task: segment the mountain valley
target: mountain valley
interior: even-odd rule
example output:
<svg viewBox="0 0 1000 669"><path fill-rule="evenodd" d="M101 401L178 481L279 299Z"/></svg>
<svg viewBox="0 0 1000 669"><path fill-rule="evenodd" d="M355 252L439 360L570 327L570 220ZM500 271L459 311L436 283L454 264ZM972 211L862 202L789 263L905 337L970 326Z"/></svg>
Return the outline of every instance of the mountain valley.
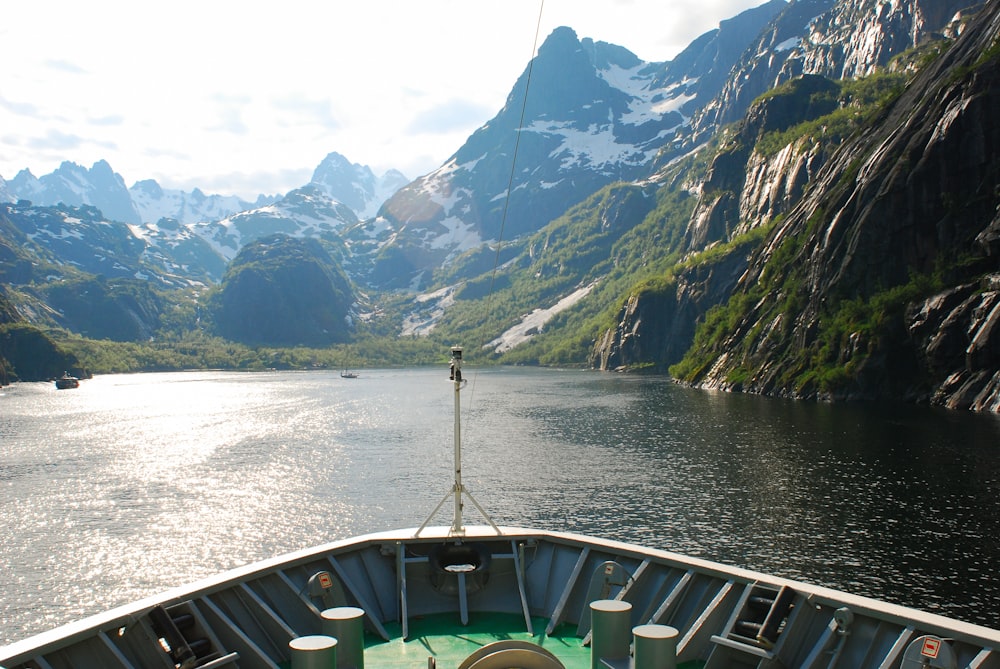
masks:
<svg viewBox="0 0 1000 669"><path fill-rule="evenodd" d="M911 0L888 4L865 0L773 0L722 23L667 63L645 63L623 47L578 37L569 27L551 32L501 108L436 170L412 180L393 170L379 177L335 152L323 159L309 183L282 195L261 195L255 200L164 189L149 179L128 187L105 161L88 169L69 163L38 179L25 170L0 185L0 380L47 378L70 368L98 373L196 365L309 366L347 357L361 364L416 363L458 341L466 346L472 362L570 366L665 373L700 387L811 399L854 400L896 399L983 411L1000 411L1000 130L1000 0L970 7L947 0ZM49 341L48 365L30 364ZM231 352L210 358L204 348Z"/></svg>

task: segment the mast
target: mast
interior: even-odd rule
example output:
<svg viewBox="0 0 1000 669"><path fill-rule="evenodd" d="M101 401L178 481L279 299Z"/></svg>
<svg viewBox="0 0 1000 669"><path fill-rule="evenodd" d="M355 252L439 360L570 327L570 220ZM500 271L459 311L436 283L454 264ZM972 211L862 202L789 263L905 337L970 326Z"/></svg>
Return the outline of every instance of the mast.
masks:
<svg viewBox="0 0 1000 669"><path fill-rule="evenodd" d="M452 486L435 508L416 532L414 536L419 536L431 520L438 512L451 495L454 499L454 510L452 524L449 530L449 536L465 536L465 530L463 523L463 495L469 499L483 517L499 536L502 532L462 483L461 472L461 426L460 411L461 407L460 394L465 382L462 376L461 368L463 347L453 346L451 350L450 374L448 379L453 382L454 396L454 481Z"/></svg>
<svg viewBox="0 0 1000 669"><path fill-rule="evenodd" d="M453 523L449 533L459 535L464 535L464 527L462 523L462 497L463 487L461 477L461 439L460 396L462 381L461 365L463 348L459 347L452 347L451 351L452 355L449 379L453 381L454 389L454 511Z"/></svg>

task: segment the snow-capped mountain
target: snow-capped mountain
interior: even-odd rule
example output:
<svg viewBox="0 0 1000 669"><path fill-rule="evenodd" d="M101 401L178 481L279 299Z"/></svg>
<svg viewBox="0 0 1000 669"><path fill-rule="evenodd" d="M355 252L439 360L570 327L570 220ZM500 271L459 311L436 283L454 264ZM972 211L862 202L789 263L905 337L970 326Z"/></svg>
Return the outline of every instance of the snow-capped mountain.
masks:
<svg viewBox="0 0 1000 669"><path fill-rule="evenodd" d="M153 223L163 218L172 219L184 224L208 221L216 221L236 213L268 205L280 198L277 194L273 196L259 195L254 203L235 196L207 195L197 188L189 192L175 189L164 189L154 180L149 179L136 182L128 191L143 223Z"/></svg>
<svg viewBox="0 0 1000 669"><path fill-rule="evenodd" d="M100 161L89 169L68 161L50 174L37 178L28 170L23 170L8 183L0 179L0 202L14 202L22 198L40 206L63 204L71 206L91 205L98 208L109 219L137 225L154 224L164 218L184 225L219 221L237 214L263 208L280 201L281 195L258 195L253 202L234 196L205 193L197 188L190 191L164 188L153 179L140 180L127 189L121 176L114 172L106 161ZM339 153L330 153L315 170L310 184L331 199L350 207L358 218L372 218L385 200L409 181L406 176L392 169L377 178L369 167L351 163Z"/></svg>
<svg viewBox="0 0 1000 669"><path fill-rule="evenodd" d="M133 234L146 243L145 255L148 262L159 267L166 273L177 274L198 272L198 279L215 283L221 279L227 265L247 243L279 232L293 237L323 239L338 247L343 245L339 232L345 227L357 224L358 219L351 208L329 197L317 185L308 185L290 192L275 203L231 215L220 220L184 223L168 218L138 226L131 226Z"/></svg>
<svg viewBox="0 0 1000 669"><path fill-rule="evenodd" d="M109 220L97 209L91 205L71 206L63 204L44 206L22 202L15 204L0 204L0 215L11 224L33 244L45 251L45 259L56 265L68 265L84 272L109 278L148 277L143 273L140 261L145 244L131 233L125 224Z"/></svg>
<svg viewBox="0 0 1000 669"><path fill-rule="evenodd" d="M370 218L376 215L382 204L398 190L406 185L410 180L398 170L389 170L380 177L376 177L370 167L351 162L341 154L333 152L326 156L314 172L310 184L316 186L332 199L336 200L349 207L362 219Z"/></svg>
<svg viewBox="0 0 1000 669"><path fill-rule="evenodd" d="M107 218L127 223L140 223L142 219L133 202L123 179L119 174L115 173L106 161L100 160L89 169L67 161L51 173L37 178L27 169L20 171L8 184L9 191L18 199L24 199L41 206L63 204L71 206L89 205L98 208Z"/></svg>
<svg viewBox="0 0 1000 669"><path fill-rule="evenodd" d="M472 247L502 238L509 240L536 231L600 188L615 181L628 181L649 176L651 164L677 154L673 139L687 126L702 100L711 100L723 85L734 64L763 28L786 4L781 0L773 1L739 15L699 38L672 63L645 63L625 48L578 37L570 27L557 28L542 44L534 61L515 84L501 112L477 131L442 167L403 188L387 201L378 215L384 226L395 231L390 242L398 251L381 255L385 260L412 273L397 277L393 287L405 287ZM386 274L377 262L372 269L372 278ZM516 143L517 163L511 166Z"/></svg>
<svg viewBox="0 0 1000 669"><path fill-rule="evenodd" d="M87 205L97 207L108 219L131 224L153 223L164 217L186 223L218 220L232 214L268 204L280 197L260 195L253 203L234 196L208 195L196 188L189 192L162 188L155 180L143 180L126 189L124 179L104 160L97 162L89 169L67 160L51 173L37 178L27 169L21 171L8 183L6 195L0 190L0 201L27 200L38 206L58 205L77 206Z"/></svg>

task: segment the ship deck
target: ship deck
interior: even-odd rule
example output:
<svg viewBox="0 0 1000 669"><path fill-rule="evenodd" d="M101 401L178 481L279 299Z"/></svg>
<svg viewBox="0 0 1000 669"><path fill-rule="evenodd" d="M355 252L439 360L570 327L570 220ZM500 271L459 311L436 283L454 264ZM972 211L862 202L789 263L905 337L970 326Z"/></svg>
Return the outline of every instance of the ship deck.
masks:
<svg viewBox="0 0 1000 669"><path fill-rule="evenodd" d="M402 640L399 625L386 626L392 638L387 642L373 635L366 635L365 664L368 669L408 669L428 667L428 657L433 657L437 667L448 668L459 667L467 657L482 647L498 641L515 640L534 643L555 655L567 669L591 669L591 651L576 634L576 625L562 624L550 635L543 634L547 621L542 618L533 619L534 635L526 632L523 618L515 614L497 613L475 613L467 626L458 627L455 614L436 614L410 620L408 639ZM678 669L699 669L705 665L700 661L678 663Z"/></svg>

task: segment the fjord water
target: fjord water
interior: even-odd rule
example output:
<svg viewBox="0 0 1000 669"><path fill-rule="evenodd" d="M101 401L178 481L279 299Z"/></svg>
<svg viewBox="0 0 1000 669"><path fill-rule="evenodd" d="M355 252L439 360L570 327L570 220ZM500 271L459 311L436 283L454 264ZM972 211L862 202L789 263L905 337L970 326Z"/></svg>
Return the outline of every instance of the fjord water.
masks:
<svg viewBox="0 0 1000 669"><path fill-rule="evenodd" d="M1000 620L1000 418L896 405L825 405L692 390L676 386L667 379L552 370L467 368L462 400L463 481L497 523L589 533L649 545L844 589L995 627ZM0 391L0 644L241 564L358 533L420 525L451 488L453 453L453 393L446 369L369 370L353 381L329 372L228 373L214 372L100 376L71 391L57 391L49 384L19 384ZM450 525L452 505L447 503L432 524ZM472 504L465 504L467 525L483 522Z"/></svg>

